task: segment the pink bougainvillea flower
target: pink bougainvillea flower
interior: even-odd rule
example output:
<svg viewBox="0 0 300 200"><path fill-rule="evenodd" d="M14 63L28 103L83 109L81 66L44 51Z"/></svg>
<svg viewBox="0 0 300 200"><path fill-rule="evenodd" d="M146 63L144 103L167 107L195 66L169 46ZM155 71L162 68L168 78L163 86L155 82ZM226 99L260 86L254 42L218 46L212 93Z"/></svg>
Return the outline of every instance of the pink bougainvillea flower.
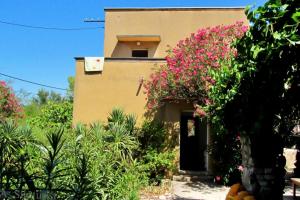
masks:
<svg viewBox="0 0 300 200"><path fill-rule="evenodd" d="M242 165L239 165L237 169L242 172L243 172L244 168Z"/></svg>
<svg viewBox="0 0 300 200"><path fill-rule="evenodd" d="M0 81L0 85L3 87L6 87L6 83L4 81Z"/></svg>
<svg viewBox="0 0 300 200"><path fill-rule="evenodd" d="M18 118L23 116L22 113L22 108L18 100L13 92L11 88L10 89L4 81L0 81L0 121L6 118L11 117Z"/></svg>
<svg viewBox="0 0 300 200"><path fill-rule="evenodd" d="M214 181L216 183L220 183L222 179L222 177L220 176L215 176Z"/></svg>
<svg viewBox="0 0 300 200"><path fill-rule="evenodd" d="M196 33L192 33L190 37L179 41L176 46L168 51L165 65L161 65L150 75L150 79L143 84L147 95L147 108L150 110L157 108L164 103L162 101L166 99L173 100L184 99L188 101L196 99L200 106L210 105L213 101L208 98L208 92L216 83L216 82L211 73L218 71L223 64L230 65L230 59L238 55L236 49L232 48L231 43L238 38L241 38L248 29L248 27L243 25L243 22L239 21L232 25L211 27L199 29ZM205 116L208 114L200 107L195 109L195 111L199 116Z"/></svg>

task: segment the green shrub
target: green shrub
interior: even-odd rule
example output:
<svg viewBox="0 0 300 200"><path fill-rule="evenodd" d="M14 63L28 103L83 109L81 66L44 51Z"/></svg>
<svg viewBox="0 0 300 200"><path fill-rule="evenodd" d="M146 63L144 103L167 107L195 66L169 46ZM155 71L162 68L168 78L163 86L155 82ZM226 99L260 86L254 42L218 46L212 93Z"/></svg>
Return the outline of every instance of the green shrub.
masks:
<svg viewBox="0 0 300 200"><path fill-rule="evenodd" d="M129 134L133 134L135 129L136 121L136 116L132 114L125 114L123 110L119 108L114 108L110 114L109 112L108 121L108 128L111 129L117 124L122 126L128 135Z"/></svg>
<svg viewBox="0 0 300 200"><path fill-rule="evenodd" d="M64 128L51 128L46 135L44 142L34 142L31 138L31 129L19 128L13 123L6 122L0 126L0 141L1 145L0 174L1 178L0 191L10 190L17 194L26 193L26 199L32 199L35 192L43 191L43 195L48 198L63 199L99 199L103 200L108 199L138 199L138 191L143 181L143 174L139 173L137 164L132 155L138 147L137 139L131 135L128 128L125 124L115 123L111 123L109 127L99 124L94 124L89 128L79 125L68 134L64 134ZM10 196L6 198L14 198L16 197ZM4 184L7 188L3 188Z"/></svg>
<svg viewBox="0 0 300 200"><path fill-rule="evenodd" d="M126 115L121 109L115 109L109 116L107 125L99 124L100 123L93 124L88 128L82 125L78 125L73 132L72 140L73 145L76 145L83 152L87 154L92 162L90 164L90 176L93 181L96 197L99 199L137 199L138 191L143 179L134 160L133 155L138 147L138 143L136 137L133 136L135 120L128 120L134 115ZM70 150L70 156L75 148L73 146Z"/></svg>
<svg viewBox="0 0 300 200"><path fill-rule="evenodd" d="M156 151L157 150L149 150L143 157L141 162L140 169L145 172L149 180L149 183L154 184L160 184L162 179L165 178L167 172L174 171L176 167L174 163L175 155L175 153L170 151L162 152L161 153Z"/></svg>
<svg viewBox="0 0 300 200"><path fill-rule="evenodd" d="M171 151L166 149L166 129L164 128L164 124L156 121L145 121L142 126L138 134L138 138L140 147L138 154L140 162L140 170L144 172L148 179L150 184L160 184L162 179L164 178L167 172L173 171L176 167L174 161L175 157L175 153Z"/></svg>
<svg viewBox="0 0 300 200"><path fill-rule="evenodd" d="M145 152L149 150L155 149L155 150L159 151L163 150L164 146L165 146L166 132L165 127L164 129L164 124L156 121L147 121L143 122L142 126L138 134L138 138L140 145L140 149Z"/></svg>
<svg viewBox="0 0 300 200"><path fill-rule="evenodd" d="M41 128L48 128L63 127L70 128L72 123L72 118L73 108L72 103L68 102L69 101L57 102L52 102L50 101L42 108L41 113L37 116L30 119L29 118L29 123L33 126L37 126Z"/></svg>
<svg viewBox="0 0 300 200"><path fill-rule="evenodd" d="M135 200L139 199L139 190L141 186L149 183L159 183L166 173L173 169L174 152L162 151L164 147L165 130L161 124L146 122L141 130L136 129L134 115L128 115L120 110L114 110L110 115L107 124L94 123L89 127L79 124L73 129L67 129L63 126L58 128L59 123L39 121L41 127L34 127L34 134L29 127L18 127L12 122L6 122L0 125L0 173L1 177L0 192L7 190L13 191L17 194L26 193L26 199L33 199L34 193L43 191L44 198L65 199L95 199L108 200L130 199ZM44 120L49 116L53 117L56 115L47 113L52 108L59 110L60 105L50 104L46 106L43 112L48 114L38 119ZM9 195L8 199L17 197ZM141 152L140 148L144 148Z"/></svg>

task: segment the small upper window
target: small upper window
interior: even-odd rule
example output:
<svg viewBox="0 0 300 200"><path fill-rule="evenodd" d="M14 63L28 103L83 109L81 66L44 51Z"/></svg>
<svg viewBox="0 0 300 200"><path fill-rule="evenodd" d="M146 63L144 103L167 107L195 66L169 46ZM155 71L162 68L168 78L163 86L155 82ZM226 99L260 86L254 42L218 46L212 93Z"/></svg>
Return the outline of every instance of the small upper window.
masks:
<svg viewBox="0 0 300 200"><path fill-rule="evenodd" d="M132 50L132 57L148 57L148 50Z"/></svg>

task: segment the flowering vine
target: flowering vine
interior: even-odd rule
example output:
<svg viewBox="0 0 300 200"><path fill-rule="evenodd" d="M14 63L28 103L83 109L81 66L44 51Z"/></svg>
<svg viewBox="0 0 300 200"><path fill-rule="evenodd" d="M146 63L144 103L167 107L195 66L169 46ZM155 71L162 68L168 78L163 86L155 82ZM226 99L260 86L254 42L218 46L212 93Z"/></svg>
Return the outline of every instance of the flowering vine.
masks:
<svg viewBox="0 0 300 200"><path fill-rule="evenodd" d="M6 83L4 81L0 81L0 121L4 120L5 118L12 117L17 118L22 116L22 108L18 100L12 91L10 87L8 87Z"/></svg>
<svg viewBox="0 0 300 200"><path fill-rule="evenodd" d="M147 105L148 110L153 110L162 105L165 100L171 101L184 100L196 102L195 110L199 116L207 115L203 108L204 106L212 104L213 100L208 94L211 88L216 83L216 72L220 70L221 66L230 66L231 58L237 55L236 49L231 46L232 42L239 38L241 38L247 30L247 26L243 26L243 22L236 22L235 24L224 26L219 26L199 29L196 33L192 33L191 36L183 40L179 41L176 47L168 51L168 55L166 57L166 64L162 65L155 71L151 75L149 80L144 84L145 92L147 96Z"/></svg>

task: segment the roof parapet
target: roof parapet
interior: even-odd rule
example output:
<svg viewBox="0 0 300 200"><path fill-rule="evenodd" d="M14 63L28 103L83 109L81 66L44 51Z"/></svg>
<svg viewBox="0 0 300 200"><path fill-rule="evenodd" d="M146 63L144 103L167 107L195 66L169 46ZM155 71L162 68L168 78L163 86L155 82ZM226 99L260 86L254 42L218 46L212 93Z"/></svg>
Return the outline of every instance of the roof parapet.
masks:
<svg viewBox="0 0 300 200"><path fill-rule="evenodd" d="M245 9L246 6L238 6L234 7L150 7L148 8L144 7L128 8L130 7L108 8L104 8L104 11L172 11L176 10L179 11L196 10L238 10Z"/></svg>

